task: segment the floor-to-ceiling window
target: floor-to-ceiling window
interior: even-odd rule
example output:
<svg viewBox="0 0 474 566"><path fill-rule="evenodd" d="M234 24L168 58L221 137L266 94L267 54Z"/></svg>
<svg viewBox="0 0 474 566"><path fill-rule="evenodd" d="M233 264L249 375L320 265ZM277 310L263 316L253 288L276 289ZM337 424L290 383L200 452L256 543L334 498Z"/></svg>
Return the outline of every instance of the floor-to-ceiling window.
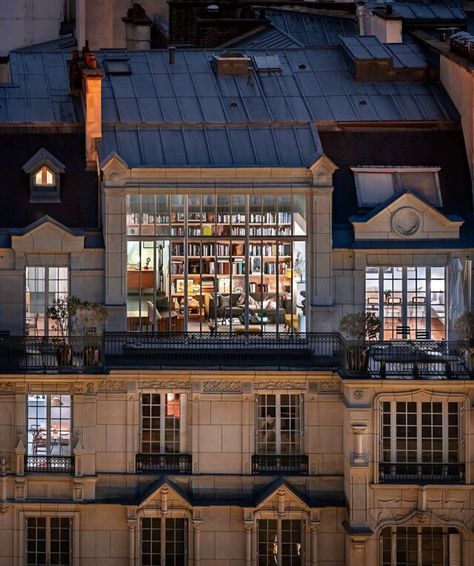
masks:
<svg viewBox="0 0 474 566"><path fill-rule="evenodd" d="M69 291L69 273L67 267L26 267L25 297L26 331L27 335L36 336L60 335L61 331L52 320L48 318L48 308L53 306L53 301L62 298L67 298Z"/></svg>
<svg viewBox="0 0 474 566"><path fill-rule="evenodd" d="M366 311L376 315L382 320L383 330L381 338L386 339L446 339L446 292L445 267L367 267L366 272Z"/></svg>
<svg viewBox="0 0 474 566"><path fill-rule="evenodd" d="M139 331L256 332L266 331L299 332L306 331L306 199L304 194L214 194L132 194L127 197L127 306L128 330Z"/></svg>

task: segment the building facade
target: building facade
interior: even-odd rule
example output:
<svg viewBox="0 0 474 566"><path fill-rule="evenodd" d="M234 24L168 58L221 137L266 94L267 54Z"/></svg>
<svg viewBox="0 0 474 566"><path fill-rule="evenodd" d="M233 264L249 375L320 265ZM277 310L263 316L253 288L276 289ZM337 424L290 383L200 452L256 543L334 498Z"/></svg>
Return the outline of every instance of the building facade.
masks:
<svg viewBox="0 0 474 566"><path fill-rule="evenodd" d="M391 57L392 67L383 80L360 80L361 66L375 39L356 36L335 45L329 36L320 47L232 53L189 50L82 53L82 58L55 53L12 53L11 83L1 86L3 205L0 211L0 564L12 565L216 566L469 565L473 554L472 425L472 346L456 332L455 321L472 306L470 284L473 252L471 163L456 99L448 82L433 81L434 65L416 45L394 47L378 41L374 64ZM72 296L107 307L105 333L93 317L77 327L80 312L68 312L63 327L49 308ZM373 313L382 321L376 341L367 343L338 333L344 314Z"/></svg>

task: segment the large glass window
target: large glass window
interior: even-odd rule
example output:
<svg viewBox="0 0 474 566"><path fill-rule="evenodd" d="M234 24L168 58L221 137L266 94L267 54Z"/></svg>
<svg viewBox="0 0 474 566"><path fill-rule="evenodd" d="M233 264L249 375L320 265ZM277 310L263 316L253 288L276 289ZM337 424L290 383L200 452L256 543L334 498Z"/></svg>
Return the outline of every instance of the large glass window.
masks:
<svg viewBox="0 0 474 566"><path fill-rule="evenodd" d="M72 562L72 519L63 517L26 517L26 566L69 566Z"/></svg>
<svg viewBox="0 0 474 566"><path fill-rule="evenodd" d="M295 394L263 394L257 396L257 454L279 454L283 455L296 454L301 454L302 448L302 424L301 420L302 406L302 396Z"/></svg>
<svg viewBox="0 0 474 566"><path fill-rule="evenodd" d="M399 526L397 527L387 527L382 530L380 538L381 546L381 558L380 562L382 566L462 566L460 536L457 530L444 527Z"/></svg>
<svg viewBox="0 0 474 566"><path fill-rule="evenodd" d="M141 566L185 566L187 563L187 520L183 518L150 518L146 517L141 519Z"/></svg>
<svg viewBox="0 0 474 566"><path fill-rule="evenodd" d="M128 329L134 331L172 331L225 332L260 331L296 332L306 330L306 200L303 194L269 195L262 194L244 195L216 194L161 195L128 195L127 208L127 307Z"/></svg>
<svg viewBox="0 0 474 566"><path fill-rule="evenodd" d="M463 473L459 466L461 459L460 450L461 442L460 409L459 403L442 401L430 402L400 401L396 402L381 402L381 474L383 480L398 479L435 478L460 481Z"/></svg>
<svg viewBox="0 0 474 566"><path fill-rule="evenodd" d="M288 519L284 520L278 519L260 519L258 522L258 545L257 549L258 557L257 566L273 566L277 565L286 566L301 566L303 562L304 521Z"/></svg>
<svg viewBox="0 0 474 566"><path fill-rule="evenodd" d="M63 467L65 471L69 471L71 452L71 395L52 395L30 394L27 398L27 468L33 471L60 471Z"/></svg>
<svg viewBox="0 0 474 566"><path fill-rule="evenodd" d="M383 322L381 339L424 339L428 338L440 340L446 338L446 292L445 267L367 267L366 272L366 312L370 312L378 316Z"/></svg>
<svg viewBox="0 0 474 566"><path fill-rule="evenodd" d="M52 306L54 301L60 298L67 298L69 291L69 273L67 267L26 267L25 296L26 328L26 334L36 336L60 335L61 331L52 320L48 319L48 308Z"/></svg>

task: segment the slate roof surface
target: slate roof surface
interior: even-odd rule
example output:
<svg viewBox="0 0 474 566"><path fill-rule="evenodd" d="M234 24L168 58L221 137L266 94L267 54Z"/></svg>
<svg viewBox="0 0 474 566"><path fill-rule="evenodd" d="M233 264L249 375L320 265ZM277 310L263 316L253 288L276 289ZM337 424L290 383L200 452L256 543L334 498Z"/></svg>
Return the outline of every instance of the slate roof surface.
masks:
<svg viewBox="0 0 474 566"><path fill-rule="evenodd" d="M382 43L374 36L352 36L348 37L343 37L339 40L352 60L358 60L373 61L387 59L391 59L393 63L393 68L423 68L428 66L424 52L417 44L411 43L406 43L392 44Z"/></svg>
<svg viewBox="0 0 474 566"><path fill-rule="evenodd" d="M2 196L4 203L0 210L0 227L6 228L25 227L46 215L71 228L92 229L98 227L98 194L96 171L85 171L84 136L83 132L71 133L36 133L35 132L1 133L0 138L0 176L2 180ZM30 186L29 175L25 174L22 167L35 153L44 147L65 165L65 173L60 176L60 203L30 203Z"/></svg>
<svg viewBox="0 0 474 566"><path fill-rule="evenodd" d="M443 21L450 20L466 20L466 14L460 5L460 2L456 3L452 2L394 2L393 7L394 13L400 16L405 20L439 20Z"/></svg>
<svg viewBox="0 0 474 566"><path fill-rule="evenodd" d="M245 166L251 167L262 166L310 166L322 153L320 141L316 128L310 125L264 127L187 127L153 128L139 127L123 128L109 127L103 130L103 138L99 147L100 161L115 151L130 167L222 167Z"/></svg>

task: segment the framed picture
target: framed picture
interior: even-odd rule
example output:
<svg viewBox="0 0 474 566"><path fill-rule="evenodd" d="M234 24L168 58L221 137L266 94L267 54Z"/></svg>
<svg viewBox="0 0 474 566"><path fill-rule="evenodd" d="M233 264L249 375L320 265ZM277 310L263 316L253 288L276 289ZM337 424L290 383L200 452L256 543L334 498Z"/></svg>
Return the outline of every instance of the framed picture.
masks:
<svg viewBox="0 0 474 566"><path fill-rule="evenodd" d="M175 285L176 283L176 293L180 294L184 294L185 292L185 280L183 279L177 279ZM188 295L192 295L193 293L193 282L192 280L188 280Z"/></svg>

